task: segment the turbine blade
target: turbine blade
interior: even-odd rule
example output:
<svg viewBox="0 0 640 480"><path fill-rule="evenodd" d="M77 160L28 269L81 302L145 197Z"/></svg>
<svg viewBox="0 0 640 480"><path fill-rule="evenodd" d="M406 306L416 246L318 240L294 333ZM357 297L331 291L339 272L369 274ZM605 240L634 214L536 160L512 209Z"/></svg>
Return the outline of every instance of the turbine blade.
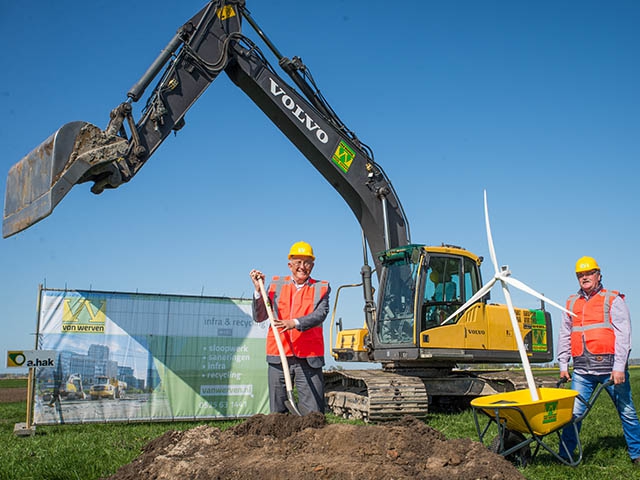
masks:
<svg viewBox="0 0 640 480"><path fill-rule="evenodd" d="M501 284L503 292L507 305L509 315L519 351L531 397L533 401L538 401L539 399L534 379L520 330L513 305L512 299L507 284L503 280Z"/></svg>
<svg viewBox="0 0 640 480"><path fill-rule="evenodd" d="M491 231L488 211L487 196L486 190L484 190L484 199L485 221L486 229L489 249L490 255L494 268L495 274L499 273L499 269L495 251Z"/></svg>
<svg viewBox="0 0 640 480"><path fill-rule="evenodd" d="M447 324L450 320L473 304L478 300L487 294L496 282L496 278L494 276L489 282L482 287L466 302L453 313L442 322L441 325Z"/></svg>
<svg viewBox="0 0 640 480"><path fill-rule="evenodd" d="M522 282L512 277L502 277L501 280L539 299L546 302L570 315L575 316L575 314L542 294L534 290Z"/></svg>

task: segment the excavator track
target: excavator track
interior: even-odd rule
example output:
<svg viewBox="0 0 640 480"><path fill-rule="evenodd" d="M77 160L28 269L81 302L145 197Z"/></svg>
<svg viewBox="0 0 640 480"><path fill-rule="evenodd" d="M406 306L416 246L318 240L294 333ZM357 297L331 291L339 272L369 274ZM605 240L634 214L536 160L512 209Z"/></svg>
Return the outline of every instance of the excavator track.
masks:
<svg viewBox="0 0 640 480"><path fill-rule="evenodd" d="M466 406L473 398L527 388L523 372L503 371L475 371L453 370L445 373L441 370L409 369L402 369L394 371L370 369L371 370L338 370L325 372L325 396L328 410L338 416L372 422L394 421L408 414L417 418L426 418L430 405L436 404L441 408ZM537 386L550 386L554 381L545 377L536 380Z"/></svg>
<svg viewBox="0 0 640 480"><path fill-rule="evenodd" d="M378 370L349 370L347 371L334 371L325 373L325 382L327 405L332 412L340 416L374 422L397 419L405 415L410 415L420 418L424 418L428 410L428 397L424 383L420 378L401 375Z"/></svg>

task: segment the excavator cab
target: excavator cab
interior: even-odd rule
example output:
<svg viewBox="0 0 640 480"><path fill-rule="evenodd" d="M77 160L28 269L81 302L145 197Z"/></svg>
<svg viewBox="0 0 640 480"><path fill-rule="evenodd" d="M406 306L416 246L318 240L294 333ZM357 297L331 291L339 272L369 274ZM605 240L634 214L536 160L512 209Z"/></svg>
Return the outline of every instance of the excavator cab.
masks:
<svg viewBox="0 0 640 480"><path fill-rule="evenodd" d="M417 300L421 302L420 320L421 324L421 330L426 330L442 325L444 321L477 292L482 285L479 270L480 258L466 251L454 253L451 249L456 247L430 247L426 252L426 271L423 276L422 298Z"/></svg>
<svg viewBox="0 0 640 480"><path fill-rule="evenodd" d="M380 285L378 319L376 326L376 341L383 345L410 344L418 346L421 332L439 326L482 286L479 268L482 259L465 250L455 246L428 247L417 245L409 245L384 252L380 257L384 267Z"/></svg>
<svg viewBox="0 0 640 480"><path fill-rule="evenodd" d="M377 257L382 267L379 285L376 312L371 322L362 329L346 329L338 332L333 353L336 359L344 361L384 361L396 359L420 359L420 350L423 335L431 329L442 326L444 321L479 290L482 285L479 267L483 259L462 248L449 245L428 246L412 244L387 250ZM447 326L455 324L460 315L455 320L447 322Z"/></svg>
<svg viewBox="0 0 640 480"><path fill-rule="evenodd" d="M489 293L463 312L448 320L451 315L476 294L482 287L480 268L483 259L460 247L450 245L428 246L411 244L385 251L377 257L382 266L376 312L362 329L346 329L338 332L333 355L338 361L370 361L394 364L419 361L455 364L459 363L518 362L515 337L506 305L489 304ZM527 309L515 308L517 319L531 362L546 362L552 359L552 330L550 314L543 309Z"/></svg>

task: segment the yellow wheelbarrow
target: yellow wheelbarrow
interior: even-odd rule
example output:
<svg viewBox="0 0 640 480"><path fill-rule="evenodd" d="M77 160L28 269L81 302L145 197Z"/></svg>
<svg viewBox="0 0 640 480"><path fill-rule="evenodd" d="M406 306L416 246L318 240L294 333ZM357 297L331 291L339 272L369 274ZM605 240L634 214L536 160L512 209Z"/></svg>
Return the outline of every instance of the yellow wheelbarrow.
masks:
<svg viewBox="0 0 640 480"><path fill-rule="evenodd" d="M537 388L539 400L533 401L530 390L520 390L480 397L471 401L476 428L480 441L492 451L500 454L516 465L525 466L535 458L541 447L565 465L576 466L581 462L583 453L578 433L577 425L589 412L603 389L612 384L612 380L604 384L599 384L589 399L585 400L575 390L556 388ZM545 442L545 436L556 433L560 446L564 446L561 436L561 430L567 426L573 427L578 438L577 455L566 458L561 456ZM579 417L572 417L573 407L576 399L586 404L586 411ZM498 433L489 444L486 438L492 425L496 425ZM483 417L486 421L484 428L480 427ZM535 442L535 448L532 453L531 446ZM557 387L566 380L558 382Z"/></svg>

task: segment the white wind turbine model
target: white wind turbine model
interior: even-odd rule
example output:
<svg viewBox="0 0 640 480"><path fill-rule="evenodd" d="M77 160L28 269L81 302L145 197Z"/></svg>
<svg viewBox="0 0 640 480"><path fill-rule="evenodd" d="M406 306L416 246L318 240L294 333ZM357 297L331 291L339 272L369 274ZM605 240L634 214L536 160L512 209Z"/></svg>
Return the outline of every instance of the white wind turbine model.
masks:
<svg viewBox="0 0 640 480"><path fill-rule="evenodd" d="M484 285L464 304L445 320L443 324L448 322L488 293L496 282L500 281L511 321L519 352L525 372L527 382L533 402L539 400L538 394L522 337L520 332L508 285L518 289L552 305L561 310L573 316L574 314L558 304L519 281L512 277L507 265L499 268L495 252L490 226L488 211L486 189L484 192L484 201L485 219L489 250L495 273L491 280Z"/></svg>

